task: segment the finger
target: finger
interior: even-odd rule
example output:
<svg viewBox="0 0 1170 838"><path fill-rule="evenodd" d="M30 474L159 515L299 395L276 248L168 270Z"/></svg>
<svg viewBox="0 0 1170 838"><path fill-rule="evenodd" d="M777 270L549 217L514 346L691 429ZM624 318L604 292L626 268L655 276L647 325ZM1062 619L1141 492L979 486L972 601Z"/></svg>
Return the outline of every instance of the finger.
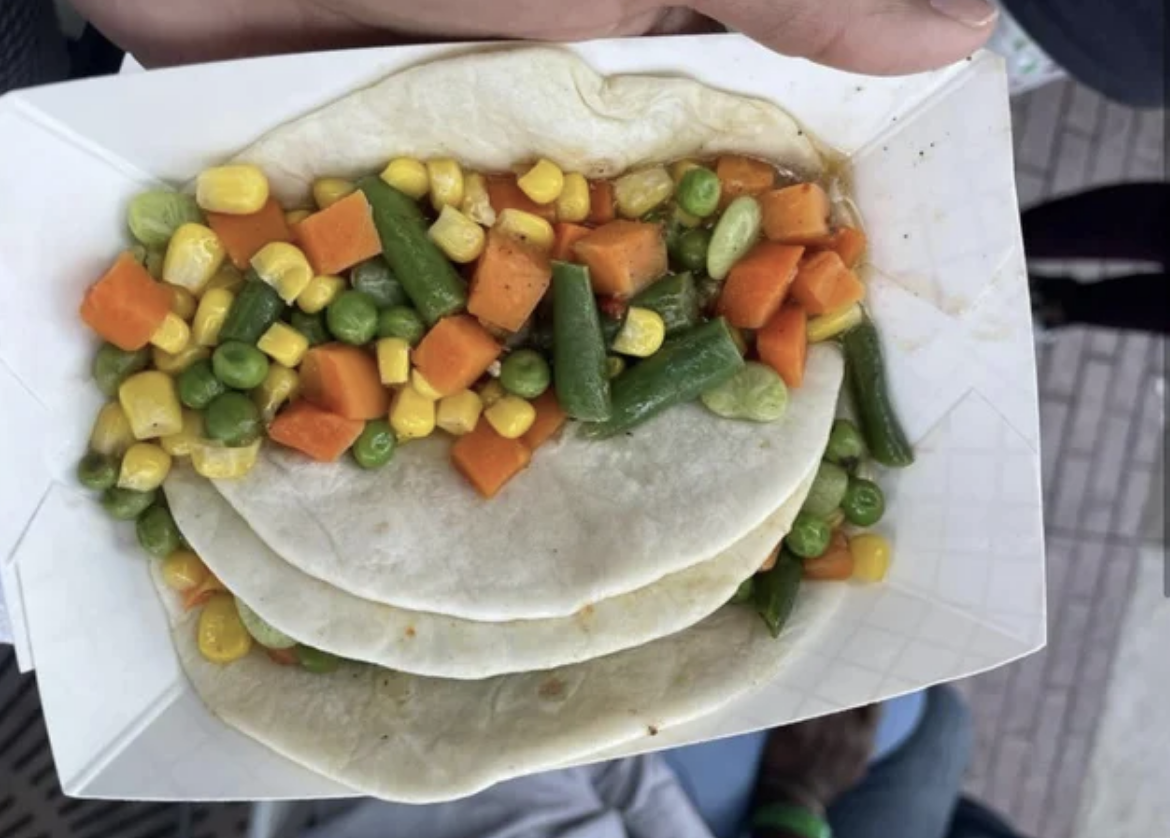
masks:
<svg viewBox="0 0 1170 838"><path fill-rule="evenodd" d="M911 73L938 67L965 57L980 47L991 34L998 12L985 0L780 0L693 0L695 8L779 52L852 71L877 75Z"/></svg>

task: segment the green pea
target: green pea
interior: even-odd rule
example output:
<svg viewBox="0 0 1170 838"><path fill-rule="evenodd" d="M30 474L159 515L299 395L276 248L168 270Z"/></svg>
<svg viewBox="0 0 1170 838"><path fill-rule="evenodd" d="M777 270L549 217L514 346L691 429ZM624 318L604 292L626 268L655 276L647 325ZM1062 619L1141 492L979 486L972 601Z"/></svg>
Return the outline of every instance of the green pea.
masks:
<svg viewBox="0 0 1170 838"><path fill-rule="evenodd" d="M771 422L779 420L786 412L788 400L787 388L778 374L769 366L755 362L747 362L727 381L701 394L701 402L714 413L725 418L746 420L758 422Z"/></svg>
<svg viewBox="0 0 1170 838"><path fill-rule="evenodd" d="M414 309L404 306L395 306L384 310L378 315L377 326L377 334L378 338L395 337L406 341L412 346L416 346L426 332L426 327L418 313Z"/></svg>
<svg viewBox="0 0 1170 838"><path fill-rule="evenodd" d="M867 527L876 524L883 516L885 509L885 500L883 491L877 483L866 479L854 477L850 480L841 503L841 507L847 520L857 526Z"/></svg>
<svg viewBox="0 0 1170 838"><path fill-rule="evenodd" d="M108 343L104 343L95 354L92 366L92 375L102 393L109 397L115 396L122 382L131 375L145 369L150 364L151 354L148 348L128 352Z"/></svg>
<svg viewBox="0 0 1170 838"><path fill-rule="evenodd" d="M676 262L682 269L699 273L705 269L707 262L707 255L711 239L711 234L709 230L700 227L686 230L679 235L674 244L671 254Z"/></svg>
<svg viewBox="0 0 1170 838"><path fill-rule="evenodd" d="M373 339L377 331L378 317L378 310L372 298L363 292L350 290L343 292L326 310L326 321L330 332L340 341L353 345L364 345Z"/></svg>
<svg viewBox="0 0 1170 838"><path fill-rule="evenodd" d="M837 419L832 426L825 454L825 459L831 462L844 467L850 471L854 470L865 453L865 443L860 431L854 423L847 419Z"/></svg>
<svg viewBox="0 0 1170 838"><path fill-rule="evenodd" d="M207 407L204 417L204 431L208 438L222 442L231 447L238 447L246 445L257 439L261 435L262 427L259 409L247 395L234 391L224 393L214 398Z"/></svg>
<svg viewBox="0 0 1170 838"><path fill-rule="evenodd" d="M293 650L302 667L308 671L318 674L327 674L337 669L341 662L340 658L327 652L306 645L297 645Z"/></svg>
<svg viewBox="0 0 1170 838"><path fill-rule="evenodd" d="M109 489L116 484L119 473L119 463L112 456L90 451L80 461L77 468L77 476L80 483L87 488L98 491Z"/></svg>
<svg viewBox="0 0 1170 838"><path fill-rule="evenodd" d="M396 435L385 419L375 419L367 422L362 432L354 443L352 449L353 456L361 468L374 469L385 465L393 458L397 445Z"/></svg>
<svg viewBox="0 0 1170 838"><path fill-rule="evenodd" d="M294 309L290 316L290 325L306 337L312 347L329 342L331 338L326 325L324 314L320 312L309 314L298 309Z"/></svg>
<svg viewBox="0 0 1170 838"><path fill-rule="evenodd" d="M625 371L626 367L625 359L621 356L615 355L606 355L606 378L610 380L615 379Z"/></svg>
<svg viewBox="0 0 1170 838"><path fill-rule="evenodd" d="M351 270L350 281L353 289L369 296L378 309L407 304L409 300L404 289L383 257L377 256L356 266Z"/></svg>
<svg viewBox="0 0 1170 838"><path fill-rule="evenodd" d="M679 183L677 191L677 200L680 207L692 215L702 218L709 216L717 210L721 194L721 184L715 172L705 167L697 167L688 170Z"/></svg>
<svg viewBox="0 0 1170 838"><path fill-rule="evenodd" d="M821 462L802 510L827 519L841 503L850 481L849 475L841 466L828 462Z"/></svg>
<svg viewBox="0 0 1170 838"><path fill-rule="evenodd" d="M216 376L211 360L203 359L195 362L181 372L177 379L177 389L180 400L184 405L197 410L205 409L212 400L226 391L225 384Z"/></svg>
<svg viewBox="0 0 1170 838"><path fill-rule="evenodd" d="M812 559L823 555L829 545L831 537L831 531L827 524L821 517L802 511L797 516L788 535L785 539L784 544L793 554L804 559Z"/></svg>
<svg viewBox="0 0 1170 838"><path fill-rule="evenodd" d="M269 362L267 356L254 346L238 341L227 341L216 348L212 356L212 366L215 376L226 386L241 390L248 390L258 386L265 380L269 370Z"/></svg>
<svg viewBox="0 0 1170 838"><path fill-rule="evenodd" d="M751 602L754 594L754 577L749 577L741 583L729 601L733 604L741 604Z"/></svg>
<svg viewBox="0 0 1170 838"><path fill-rule="evenodd" d="M164 559L181 546L182 540L181 535L169 510L163 505L155 504L140 515L137 519L135 528L138 542L147 553L156 559Z"/></svg>
<svg viewBox="0 0 1170 838"><path fill-rule="evenodd" d="M132 520L136 518L154 503L157 496L157 490L138 491L121 488L115 486L104 491L101 501L102 505L111 516L118 520Z"/></svg>
<svg viewBox="0 0 1170 838"><path fill-rule="evenodd" d="M235 601L238 614L245 628L255 641L268 649L289 649L296 645L296 640L290 637L269 624L254 611L241 599L236 596Z"/></svg>
<svg viewBox="0 0 1170 838"><path fill-rule="evenodd" d="M533 399L539 396L549 388L551 373L548 362L536 351L528 349L520 349L509 354L503 361L501 366L500 383L506 391L525 399Z"/></svg>

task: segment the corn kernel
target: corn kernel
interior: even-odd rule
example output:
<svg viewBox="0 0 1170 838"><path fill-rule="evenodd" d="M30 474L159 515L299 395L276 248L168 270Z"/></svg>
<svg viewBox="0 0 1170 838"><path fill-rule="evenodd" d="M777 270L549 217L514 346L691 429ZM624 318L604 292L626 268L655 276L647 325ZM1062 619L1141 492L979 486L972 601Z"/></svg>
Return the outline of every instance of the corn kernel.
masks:
<svg viewBox="0 0 1170 838"><path fill-rule="evenodd" d="M436 419L437 426L442 430L456 436L467 434L475 429L483 409L483 404L480 396L471 390L464 390L442 398L438 403Z"/></svg>
<svg viewBox="0 0 1170 838"><path fill-rule="evenodd" d="M565 222L582 222L588 218L591 207L591 200L588 182L583 174L577 173L565 174L563 190L556 201L556 216L558 221Z"/></svg>
<svg viewBox="0 0 1170 838"><path fill-rule="evenodd" d="M854 560L854 577L864 582L879 582L884 580L888 572L891 558L891 548L889 542L883 537L874 533L863 533L849 539L849 550Z"/></svg>
<svg viewBox="0 0 1170 838"><path fill-rule="evenodd" d="M509 208L502 211L497 218L496 228L509 235L527 242L543 250L551 250L554 242L554 231L548 221L535 215L517 209Z"/></svg>
<svg viewBox="0 0 1170 838"><path fill-rule="evenodd" d="M220 331L234 302L235 296L233 292L223 288L213 288L205 291L201 299L192 324L192 337L195 344L205 347L213 347L218 344Z"/></svg>
<svg viewBox="0 0 1170 838"><path fill-rule="evenodd" d="M291 228L295 226L307 218L312 214L312 210L302 209L286 211L285 216L286 225Z"/></svg>
<svg viewBox="0 0 1170 838"><path fill-rule="evenodd" d="M863 318L863 314L860 304L854 303L843 308L809 319L807 325L807 338L810 343L821 342L835 337L859 324Z"/></svg>
<svg viewBox="0 0 1170 838"><path fill-rule="evenodd" d="M273 242L266 245L251 258L251 265L261 280L272 286L286 303L293 303L313 279L314 273L304 253L294 245L283 242Z"/></svg>
<svg viewBox="0 0 1170 838"><path fill-rule="evenodd" d="M156 489L161 485L169 473L172 463L172 457L157 444L140 442L131 446L123 456L117 484L118 487L137 491L148 491Z"/></svg>
<svg viewBox="0 0 1170 838"><path fill-rule="evenodd" d="M330 275L313 276L313 278L296 300L297 307L306 313L313 314L323 310L339 296L346 286L346 280L340 276Z"/></svg>
<svg viewBox="0 0 1170 838"><path fill-rule="evenodd" d="M150 344L171 354L176 354L180 352L190 343L191 331L187 323L173 312L168 312L162 322L151 336Z"/></svg>
<svg viewBox="0 0 1170 838"><path fill-rule="evenodd" d="M619 214L627 218L640 218L673 196L675 185L670 175L664 167L658 166L629 173L617 179L614 183L615 200Z"/></svg>
<svg viewBox="0 0 1170 838"><path fill-rule="evenodd" d="M427 161L426 167L429 183L429 188L432 204L437 211L446 205L456 207L460 206L463 200L464 192L464 178L462 170L458 162L449 158L441 158Z"/></svg>
<svg viewBox="0 0 1170 838"><path fill-rule="evenodd" d="M380 174L380 178L391 187L416 200L422 198L429 190L430 181L427 168L421 161L411 158L396 158L390 162Z"/></svg>
<svg viewBox="0 0 1170 838"><path fill-rule="evenodd" d="M242 622L233 596L229 593L217 593L210 598L200 612L197 629L197 645L202 656L211 663L226 664L238 660L248 654L253 644L253 639Z"/></svg>
<svg viewBox="0 0 1170 838"><path fill-rule="evenodd" d="M669 165L669 173L673 181L676 185L681 182L686 173L693 169L698 168L702 165L693 159L682 159L674 162Z"/></svg>
<svg viewBox="0 0 1170 838"><path fill-rule="evenodd" d="M482 174L474 173L465 175L464 188L464 196L460 211L473 221L486 227L490 227L495 223L496 213L490 202L490 197L486 187L486 181Z"/></svg>
<svg viewBox="0 0 1170 838"><path fill-rule="evenodd" d="M382 338L376 342L376 353L380 379L384 385L398 385L407 383L410 379L410 343L400 338Z"/></svg>
<svg viewBox="0 0 1170 838"><path fill-rule="evenodd" d="M637 307L629 307L625 322L614 340L612 347L614 351L629 356L643 358L648 357L658 351L665 339L665 326L662 317L653 310Z"/></svg>
<svg viewBox="0 0 1170 838"><path fill-rule="evenodd" d="M392 402L389 417L389 421L399 440L407 440L425 437L431 434L435 427L435 401L420 394L411 386L405 386L397 392Z"/></svg>
<svg viewBox="0 0 1170 838"><path fill-rule="evenodd" d="M157 347L152 347L152 364L158 370L172 376L176 376L197 361L205 359L210 357L210 349L195 344L192 340L180 352L172 354Z"/></svg>
<svg viewBox="0 0 1170 838"><path fill-rule="evenodd" d="M196 554L188 549L179 549L172 553L163 560L161 571L163 580L167 587L178 592L183 592L197 587L207 579L209 571Z"/></svg>
<svg viewBox="0 0 1170 838"><path fill-rule="evenodd" d="M191 446L191 460L195 471L202 476L211 479L236 479L245 476L256 463L261 441L257 439L249 445L240 447L229 447L215 441L199 440Z"/></svg>
<svg viewBox="0 0 1170 838"><path fill-rule="evenodd" d="M324 209L356 191L356 185L351 181L345 179L332 177L317 178L312 185L312 194L318 209Z"/></svg>
<svg viewBox="0 0 1170 838"><path fill-rule="evenodd" d="M536 415L535 408L528 402L516 396L506 395L484 410L484 417L500 436L509 439L516 439L526 433L534 423Z"/></svg>
<svg viewBox="0 0 1170 838"><path fill-rule="evenodd" d="M308 339L300 332L289 325L278 321L268 328L257 343L257 347L275 361L286 367L293 368L299 365L309 347Z"/></svg>
<svg viewBox="0 0 1170 838"><path fill-rule="evenodd" d="M606 358L606 378L613 379L620 375L625 370L626 366L625 360L621 356L615 355L608 355Z"/></svg>
<svg viewBox="0 0 1170 838"><path fill-rule="evenodd" d="M209 282L204 287L202 292L204 296L210 291L216 289L222 289L230 291L234 294L243 286L245 279L242 273L229 262L224 262Z"/></svg>
<svg viewBox="0 0 1170 838"><path fill-rule="evenodd" d="M207 211L230 214L247 215L258 212L263 208L269 197L269 186L267 178L258 167L247 164L235 164L205 169L196 179L196 201L201 208Z"/></svg>
<svg viewBox="0 0 1170 838"><path fill-rule="evenodd" d="M698 226L702 223L702 219L687 212L677 205L673 210L673 219L684 227L689 228L694 228Z"/></svg>
<svg viewBox="0 0 1170 838"><path fill-rule="evenodd" d="M170 311L185 322L190 322L196 310L197 301L194 295L186 289L178 286L166 286L171 293Z"/></svg>
<svg viewBox="0 0 1170 838"><path fill-rule="evenodd" d="M97 414L89 439L89 449L108 456L119 457L136 441L125 412L119 402L113 401L104 405Z"/></svg>
<svg viewBox="0 0 1170 838"><path fill-rule="evenodd" d="M417 368L412 370L410 379L412 388L420 395L432 401L437 401L443 396L423 375Z"/></svg>
<svg viewBox="0 0 1170 838"><path fill-rule="evenodd" d="M203 416L199 411L183 409L182 414L182 429L177 433L162 437L159 442L164 451L173 457L185 457L190 456L193 445L203 437Z"/></svg>
<svg viewBox="0 0 1170 838"><path fill-rule="evenodd" d="M557 200L560 196L564 187L565 179L564 173L557 165L546 159L541 158L527 173L518 178L517 185L527 196L535 202L542 205L551 203Z"/></svg>
<svg viewBox="0 0 1170 838"><path fill-rule="evenodd" d="M170 435L179 432L182 427L182 415L174 380L165 373L155 370L149 370L132 375L123 382L119 389L119 400L128 420L135 439L144 440Z"/></svg>
<svg viewBox="0 0 1170 838"><path fill-rule="evenodd" d="M472 262L482 253L485 243L485 233L482 227L454 207L448 205L443 207L438 218L429 229L428 234L431 239L450 260L462 264Z"/></svg>
<svg viewBox="0 0 1170 838"><path fill-rule="evenodd" d="M502 385L498 380L493 379L482 386L479 391L479 395L483 405L486 408L491 406L497 402L507 394Z"/></svg>
<svg viewBox="0 0 1170 838"><path fill-rule="evenodd" d="M163 281L184 288L197 296L220 268L225 256L225 249L215 233L208 227L195 223L188 223L180 226L173 235L168 245L163 267Z"/></svg>
<svg viewBox="0 0 1170 838"><path fill-rule="evenodd" d="M297 371L278 363L269 365L269 371L264 381L252 391L252 398L265 421L271 421L281 406L295 397L299 391L300 383L299 375Z"/></svg>

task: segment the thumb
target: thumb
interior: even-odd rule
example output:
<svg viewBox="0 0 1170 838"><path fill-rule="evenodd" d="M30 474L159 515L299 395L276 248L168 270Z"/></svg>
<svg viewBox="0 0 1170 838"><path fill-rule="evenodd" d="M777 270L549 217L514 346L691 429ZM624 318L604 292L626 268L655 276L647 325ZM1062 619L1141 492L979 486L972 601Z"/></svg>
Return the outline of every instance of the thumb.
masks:
<svg viewBox="0 0 1170 838"><path fill-rule="evenodd" d="M992 33L999 12L986 0L694 0L694 8L779 52L855 72L877 75L903 74L932 69L963 58L979 48Z"/></svg>

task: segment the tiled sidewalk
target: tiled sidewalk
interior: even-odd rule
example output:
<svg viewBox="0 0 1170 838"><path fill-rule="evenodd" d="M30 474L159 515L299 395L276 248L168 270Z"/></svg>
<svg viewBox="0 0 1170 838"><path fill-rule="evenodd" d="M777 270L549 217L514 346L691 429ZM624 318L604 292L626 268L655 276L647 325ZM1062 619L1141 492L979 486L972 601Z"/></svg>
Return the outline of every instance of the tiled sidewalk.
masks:
<svg viewBox="0 0 1170 838"><path fill-rule="evenodd" d="M1042 448L1048 556L1049 646L1043 653L963 683L976 715L977 751L968 789L1011 818L1020 830L1037 838L1067 838L1071 833L1136 567L1136 541L1150 481L1161 450L1165 340L1145 335L1077 328L1056 333L1054 342L1038 349ZM1018 184L1022 206L1087 187L1125 181L1162 179L1163 113L1137 112L1106 102L1091 91L1070 82L1051 85L1014 102Z"/></svg>

